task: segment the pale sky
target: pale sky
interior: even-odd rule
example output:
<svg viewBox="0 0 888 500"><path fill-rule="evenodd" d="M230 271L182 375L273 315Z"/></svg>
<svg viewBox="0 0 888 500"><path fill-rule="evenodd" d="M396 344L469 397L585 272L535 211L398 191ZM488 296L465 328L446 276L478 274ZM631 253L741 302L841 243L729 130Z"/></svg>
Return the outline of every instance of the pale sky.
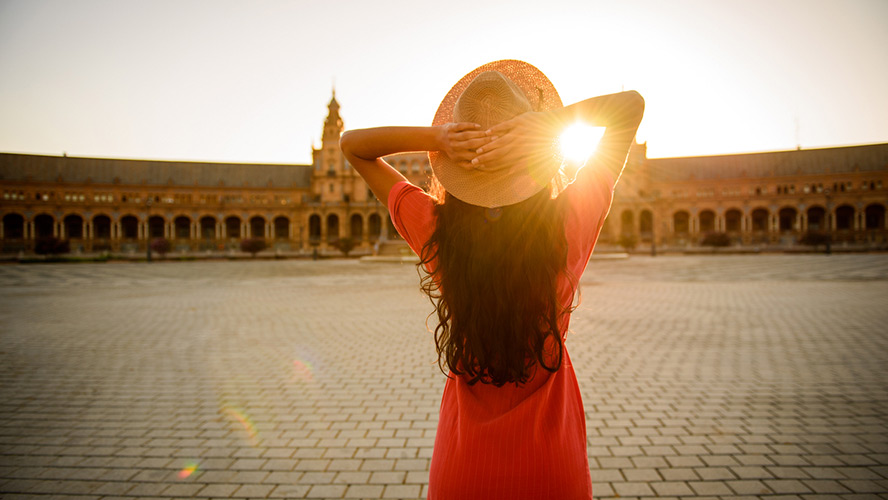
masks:
<svg viewBox="0 0 888 500"><path fill-rule="evenodd" d="M441 99L459 78L481 64L498 59L522 59L540 68L554 83L565 103L627 88L640 91L648 107L637 139L648 142L648 157L688 156L888 142L888 0L759 0L645 1L549 0L486 2L479 0L304 1L146 0L0 0L0 151L79 156L239 162L309 163L312 144L318 143L334 83L346 128L429 124Z"/></svg>

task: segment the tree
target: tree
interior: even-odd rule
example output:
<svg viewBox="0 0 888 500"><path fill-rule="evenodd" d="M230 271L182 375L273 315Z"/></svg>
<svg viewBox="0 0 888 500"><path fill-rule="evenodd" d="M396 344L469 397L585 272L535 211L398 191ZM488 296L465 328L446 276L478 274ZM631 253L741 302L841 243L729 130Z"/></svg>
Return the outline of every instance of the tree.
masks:
<svg viewBox="0 0 888 500"><path fill-rule="evenodd" d="M706 234L704 238L701 243L702 246L709 246L714 248L723 247L727 247L731 245L731 240L730 236L726 233L718 232L713 232Z"/></svg>
<svg viewBox="0 0 888 500"><path fill-rule="evenodd" d="M56 237L48 237L36 240L35 245L35 253L42 255L56 255L68 253L70 252L70 246L68 241L60 239Z"/></svg>
<svg viewBox="0 0 888 500"><path fill-rule="evenodd" d="M161 238L155 238L151 241L150 245L152 251L157 253L161 255L161 257L165 257L166 254L170 252L171 248L171 243L168 239L160 237Z"/></svg>
<svg viewBox="0 0 888 500"><path fill-rule="evenodd" d="M267 244L265 240L260 238L250 238L244 239L240 242L240 247L241 251L250 253L253 258L255 258L256 253L263 251L267 248Z"/></svg>
<svg viewBox="0 0 888 500"><path fill-rule="evenodd" d="M821 245L824 245L828 253L832 239L830 234L828 233L817 231L808 231L803 234L799 240L799 243L816 248Z"/></svg>
<svg viewBox="0 0 888 500"><path fill-rule="evenodd" d="M338 249L347 257L350 252L356 247L356 242L352 238L348 237L342 237L344 238L339 238L335 244L335 247Z"/></svg>
<svg viewBox="0 0 888 500"><path fill-rule="evenodd" d="M630 234L622 234L618 239L617 243L627 251L633 250L637 244L637 239L634 235Z"/></svg>

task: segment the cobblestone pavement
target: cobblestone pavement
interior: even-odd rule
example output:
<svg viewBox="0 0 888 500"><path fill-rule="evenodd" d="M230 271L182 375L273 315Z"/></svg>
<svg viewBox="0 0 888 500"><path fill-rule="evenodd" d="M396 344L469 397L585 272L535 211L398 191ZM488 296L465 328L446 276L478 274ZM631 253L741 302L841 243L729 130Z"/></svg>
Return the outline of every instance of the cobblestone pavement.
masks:
<svg viewBox="0 0 888 500"><path fill-rule="evenodd" d="M195 497L220 498L424 498L443 377L436 369L434 347L423 323L431 305L420 295L414 266L338 261L175 262L0 266L0 497L89 499ZM645 257L593 261L582 281L582 302L574 317L568 342L586 405L589 456L596 497L888 498L888 255L766 256Z"/></svg>

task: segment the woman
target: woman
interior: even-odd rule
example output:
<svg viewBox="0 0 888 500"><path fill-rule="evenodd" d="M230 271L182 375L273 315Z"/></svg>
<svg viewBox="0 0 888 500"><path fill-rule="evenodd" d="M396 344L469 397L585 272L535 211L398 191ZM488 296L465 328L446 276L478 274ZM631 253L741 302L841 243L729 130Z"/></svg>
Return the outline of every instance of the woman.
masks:
<svg viewBox="0 0 888 500"><path fill-rule="evenodd" d="M585 268L611 202L613 188L620 175L643 113L644 101L636 91L602 96L564 107L550 81L536 68L522 61L506 60L483 65L462 78L444 98L431 127L388 127L348 131L341 138L342 151L378 197L388 207L396 229L421 257L422 287L436 307L437 323L434 333L441 368L448 371L430 470L429 499L591 498L592 490L587 455L584 411L577 382L564 341L578 281ZM578 121L607 128L595 152L578 171L560 159L557 138L566 127ZM428 151L434 173L432 194L424 193L383 160L384 156L406 151Z"/></svg>

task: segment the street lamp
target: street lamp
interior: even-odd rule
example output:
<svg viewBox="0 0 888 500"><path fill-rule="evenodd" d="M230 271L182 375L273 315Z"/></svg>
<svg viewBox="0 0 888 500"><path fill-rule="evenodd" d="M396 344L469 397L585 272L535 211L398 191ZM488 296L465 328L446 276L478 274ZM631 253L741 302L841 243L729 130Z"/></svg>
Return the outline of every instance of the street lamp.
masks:
<svg viewBox="0 0 888 500"><path fill-rule="evenodd" d="M152 260L151 238L150 231L150 215L151 199L149 194L146 198L146 245L147 249L146 252L147 262L151 262Z"/></svg>
<svg viewBox="0 0 888 500"><path fill-rule="evenodd" d="M824 191L826 202L825 226L826 230L826 249L825 254L830 255L831 253L831 238L832 238L830 221L831 203L831 193L830 188L826 187Z"/></svg>

